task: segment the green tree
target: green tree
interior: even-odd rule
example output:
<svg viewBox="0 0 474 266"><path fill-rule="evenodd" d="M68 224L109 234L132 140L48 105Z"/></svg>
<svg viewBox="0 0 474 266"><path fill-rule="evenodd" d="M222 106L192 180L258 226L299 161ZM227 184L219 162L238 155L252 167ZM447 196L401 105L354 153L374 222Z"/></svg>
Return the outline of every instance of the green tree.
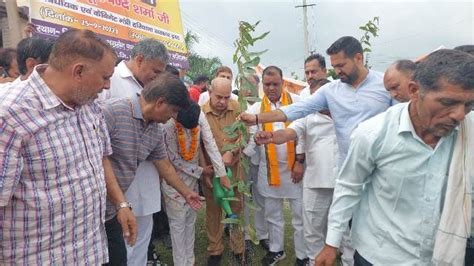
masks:
<svg viewBox="0 0 474 266"><path fill-rule="evenodd" d="M214 57L208 58L201 56L193 50L193 46L197 43L199 43L199 37L191 31L187 31L185 37L185 42L188 49L188 55L189 69L186 76L192 80L194 80L197 76L201 75L205 75L211 79L214 75L215 72L218 67L222 66L222 62L218 57Z"/></svg>
<svg viewBox="0 0 474 266"><path fill-rule="evenodd" d="M247 78L250 75L256 73L255 68L260 62L260 56L268 50L256 52L249 51L257 41L264 39L270 32L266 32L255 36L256 32L256 28L260 21L253 24L243 21L239 21L239 37L233 42L236 49L233 55L233 61L237 66L237 72L235 82L239 90L239 96L238 101L240 105L240 112L247 110L247 101L261 101L257 96L248 97L244 95L243 91L251 91L253 95L258 95L258 88L251 83ZM231 150L237 148L242 149L246 147L251 136L244 122L238 120L231 125L223 128L229 138L239 138L235 144L228 144L223 147L222 151ZM236 200L243 201L247 208L259 211L261 209L254 204L250 190L251 182L246 180L237 180L233 185L241 193L242 197ZM248 176L250 164L249 158L241 153L238 171L244 171ZM238 217L238 219L227 218L222 221L224 223L231 223L237 225L241 231L245 225L243 217ZM258 243L255 230L251 224L246 227L252 242ZM246 196L245 200L243 195Z"/></svg>
<svg viewBox="0 0 474 266"><path fill-rule="evenodd" d="M370 41L372 37L373 38L378 37L379 27L378 28L379 22L379 17L374 17L373 19L368 21L365 25L360 26L359 29L363 31L364 32L361 38L360 37L360 41L363 47L364 56L365 60L365 66L369 68L370 68L369 62L370 52L372 52L372 46Z"/></svg>
<svg viewBox="0 0 474 266"><path fill-rule="evenodd" d="M367 68L372 68L369 64L369 60L370 54L372 51L371 38L373 41L373 38L378 37L379 27L378 28L379 22L379 18L378 16L370 20L365 24L361 26L359 26L359 29L363 31L363 35L360 39L360 41L362 45L364 55L365 63L364 63ZM334 80L339 78L338 77L334 69L329 69L327 75L328 77L332 77Z"/></svg>

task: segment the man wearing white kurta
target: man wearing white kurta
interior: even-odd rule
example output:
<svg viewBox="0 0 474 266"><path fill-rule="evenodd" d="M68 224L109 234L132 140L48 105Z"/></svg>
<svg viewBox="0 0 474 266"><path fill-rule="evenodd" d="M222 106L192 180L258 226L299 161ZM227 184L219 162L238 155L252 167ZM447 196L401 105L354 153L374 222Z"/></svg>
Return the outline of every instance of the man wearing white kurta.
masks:
<svg viewBox="0 0 474 266"><path fill-rule="evenodd" d="M308 84L300 93L301 98L309 97L312 93L311 92L310 87L312 83L318 80L322 80L326 79L327 75L327 71L326 66L325 57L319 54L313 54L305 59L304 65L304 69L305 79Z"/></svg>
<svg viewBox="0 0 474 266"><path fill-rule="evenodd" d="M331 117L318 113L314 113L302 119L295 121L288 127L296 131L298 137L303 135L305 140L304 151L306 158L306 166L303 178L303 213L304 233L307 250L306 256L310 259L310 265L314 265L314 258L324 246L324 242L327 229L327 218L329 209L332 199L337 171L336 160L337 146L333 123Z"/></svg>
<svg viewBox="0 0 474 266"><path fill-rule="evenodd" d="M133 211L136 216L138 230L136 244L132 247L127 244L127 264L130 266L142 266L147 264L147 251L153 228L153 213L161 211L161 195L159 175L153 163L144 160L139 166L136 173L135 178L125 193L126 198L133 205ZM110 90L105 90L100 94L99 99L103 100L111 98L115 98L134 97L144 86L157 77L159 73L163 72L169 59L168 51L163 44L155 40L146 39L136 44L132 51L130 60L120 62L116 67L111 80Z"/></svg>
<svg viewBox="0 0 474 266"><path fill-rule="evenodd" d="M271 265L285 258L284 247L284 231L283 200L288 199L292 213L292 223L294 230L294 245L297 264L301 263L306 256L304 245L302 213L302 186L301 182L292 179L292 174L287 161L289 161L287 144L276 145L276 154L278 162L278 171L280 179L280 185L269 185L268 180L269 178L267 170L267 154L264 145L259 147L260 158L258 176L259 180L257 185L260 193L264 198L265 216L268 224L269 238L269 253L263 258L262 262L266 265ZM288 102L293 102L298 100L298 96L287 93L282 91L282 74L280 69L271 65L263 71L262 80L265 96L262 102L257 102L249 109L248 113L259 114L261 111L263 101L269 101L271 110L275 110L283 106L283 97L288 97L292 99ZM255 144L252 140L244 151L248 156L252 156L255 151ZM274 131L285 128L285 123L272 123ZM263 129L259 129L255 126L251 128L251 132L255 132Z"/></svg>
<svg viewBox="0 0 474 266"><path fill-rule="evenodd" d="M336 160L337 156L337 144L333 121L331 117L327 115L319 113L315 113L303 118L295 121L287 127L296 133L297 137L304 139L303 152L305 154L306 164L303 180L303 214L304 234L306 245L306 255L309 259L310 265L314 265L314 257L323 249L327 228L327 219L329 210L332 200L337 170ZM329 80L313 82L310 89L311 94ZM297 151L298 154L302 151Z"/></svg>
<svg viewBox="0 0 474 266"><path fill-rule="evenodd" d="M328 213L332 200L336 176L338 171L337 162L337 143L333 121L329 114L315 113L304 118L296 120L285 129L272 132L272 143L279 144L298 139L298 144L296 148L296 152L298 157L305 155L306 163L306 167L303 178L303 218L306 253L310 265L314 265L315 255L319 253L324 246L327 229ZM344 236L343 246L341 245L343 265L353 265L352 259L353 251L350 245L349 236L349 230ZM313 94L320 87L330 81L326 79L312 82L310 93ZM293 171L296 171L296 164Z"/></svg>

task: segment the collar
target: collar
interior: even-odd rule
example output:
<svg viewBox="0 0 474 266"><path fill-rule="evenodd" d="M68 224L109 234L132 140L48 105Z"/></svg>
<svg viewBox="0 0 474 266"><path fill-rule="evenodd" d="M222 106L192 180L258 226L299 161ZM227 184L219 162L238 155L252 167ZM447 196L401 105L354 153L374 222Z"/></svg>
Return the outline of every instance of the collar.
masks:
<svg viewBox="0 0 474 266"><path fill-rule="evenodd" d="M405 105L402 110L400 116L398 132L399 134L403 132L410 132L414 135L416 135L409 113L409 106L410 102L408 103L401 103L399 104Z"/></svg>
<svg viewBox="0 0 474 266"><path fill-rule="evenodd" d="M57 96L53 92L48 86L45 82L41 76L49 65L43 64L41 65L37 65L34 70L30 76L26 81L30 83L35 90L44 109L47 110L52 109L60 105L64 105L68 109L72 110L72 108L63 103L63 101Z"/></svg>
<svg viewBox="0 0 474 266"><path fill-rule="evenodd" d="M141 87L143 86L136 79L131 71L126 64L126 61L122 60L116 67L116 70L121 78L127 79L131 79L135 82Z"/></svg>
<svg viewBox="0 0 474 266"><path fill-rule="evenodd" d="M269 100L268 97L265 96L266 100L268 101L270 105L273 105L278 108L282 106L282 104L283 94L286 93L289 100L289 101L293 103L294 99L292 93L291 93L285 89L286 90L283 90L281 95L277 102L274 103ZM312 94L308 91L310 94L310 95ZM290 102L289 106L291 104ZM309 90L309 86L308 89ZM263 102L263 99L262 100Z"/></svg>
<svg viewBox="0 0 474 266"><path fill-rule="evenodd" d="M144 120L142 115L140 103L140 95L139 93L135 93L137 94L130 98L130 102L132 106L132 116L137 119Z"/></svg>

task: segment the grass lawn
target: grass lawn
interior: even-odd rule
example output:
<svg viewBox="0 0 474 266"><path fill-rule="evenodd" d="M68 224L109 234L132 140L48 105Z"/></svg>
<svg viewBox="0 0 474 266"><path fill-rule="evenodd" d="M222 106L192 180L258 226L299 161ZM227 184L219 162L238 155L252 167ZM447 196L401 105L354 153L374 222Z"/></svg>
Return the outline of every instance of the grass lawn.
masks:
<svg viewBox="0 0 474 266"><path fill-rule="evenodd" d="M205 224L205 206L198 212L198 214L196 225L195 251L196 266L207 265L207 238ZM293 233L293 229L291 225L291 213L288 202L285 201L284 206L285 230L284 228L285 236L285 248L286 258L277 265L283 266L294 265L296 259L294 254ZM161 241L156 241L155 244L158 254L160 254L161 261L165 263L169 266L173 265L172 253L171 249L166 248ZM224 236L226 245L221 264L222 266L237 265L235 261L228 245L228 237ZM266 255L266 251L259 246L253 246L252 260L250 265L261 265L261 259ZM335 265L336 266L341 266L342 264L339 257ZM251 222L253 219L251 215Z"/></svg>
<svg viewBox="0 0 474 266"><path fill-rule="evenodd" d="M206 250L207 246L207 238L205 224L205 205L198 213L196 228L195 251L196 261L196 265L207 265L207 259L208 255ZM281 265L294 265L295 261L293 238L293 229L291 225L291 213L286 201L284 205L285 229L285 246L286 258L278 264ZM173 262L171 249L166 248L161 241L157 241L157 251L162 261L168 265L173 265ZM252 265L261 265L261 260L266 254L265 250L258 246L254 246L252 257ZM221 265L225 266L230 265L237 265L234 260L232 254L228 245L228 241L224 241L226 245ZM225 236L224 236L225 240L229 239Z"/></svg>

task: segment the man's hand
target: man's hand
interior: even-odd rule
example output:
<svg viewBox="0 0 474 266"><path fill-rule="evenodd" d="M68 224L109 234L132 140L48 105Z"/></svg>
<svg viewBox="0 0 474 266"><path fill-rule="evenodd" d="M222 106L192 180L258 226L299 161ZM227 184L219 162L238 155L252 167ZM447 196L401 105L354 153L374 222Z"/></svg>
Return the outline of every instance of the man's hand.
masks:
<svg viewBox="0 0 474 266"><path fill-rule="evenodd" d="M257 118L255 114L252 114L246 113L245 112L240 114L238 119L239 119L245 123L249 126L257 124L256 123L256 118Z"/></svg>
<svg viewBox="0 0 474 266"><path fill-rule="evenodd" d="M203 176L204 180L203 178L204 182L204 185L211 189L213 188L212 179L214 178L211 176Z"/></svg>
<svg viewBox="0 0 474 266"><path fill-rule="evenodd" d="M256 144L260 145L262 144L266 144L273 143L273 132L261 131L254 134L254 139L256 143Z"/></svg>
<svg viewBox="0 0 474 266"><path fill-rule="evenodd" d="M210 176L208 177L213 177L214 173L214 170L212 165L208 165L208 166L203 167L203 170L201 176L203 177Z"/></svg>
<svg viewBox="0 0 474 266"><path fill-rule="evenodd" d="M192 191L190 191L190 192L186 194L185 199L186 201L190 206L193 210L199 210L202 206L201 198L200 197L196 192Z"/></svg>
<svg viewBox="0 0 474 266"><path fill-rule="evenodd" d="M11 82L12 82L17 78L7 77L0 77L0 84Z"/></svg>
<svg viewBox="0 0 474 266"><path fill-rule="evenodd" d="M208 188L212 188L213 187L212 183L212 179L214 176L214 170L212 166L213 165L210 165L203 167L203 170L201 176L204 183Z"/></svg>
<svg viewBox="0 0 474 266"><path fill-rule="evenodd" d="M337 253L337 248L330 246L326 244L325 246L320 253L316 256L315 265L316 266L332 266L335 264Z"/></svg>
<svg viewBox="0 0 474 266"><path fill-rule="evenodd" d="M221 186L227 189L231 189L230 184L230 182L227 176L223 176L221 177L220 178L220 182Z"/></svg>
<svg viewBox="0 0 474 266"><path fill-rule="evenodd" d="M232 166L234 162L233 153L230 151L226 151L228 152L225 152L222 156L223 161L225 166L227 167L231 167Z"/></svg>
<svg viewBox="0 0 474 266"><path fill-rule="evenodd" d="M295 161L292 171L292 176L291 174L292 181L294 184L298 183L302 180L304 172L304 165L297 161Z"/></svg>
<svg viewBox="0 0 474 266"><path fill-rule="evenodd" d="M26 38L27 37L32 37L33 33L36 33L37 32L36 27L36 25L30 22L31 23L27 23L27 24L23 30L23 32Z"/></svg>
<svg viewBox="0 0 474 266"><path fill-rule="evenodd" d="M136 241L137 235L137 226L136 219L131 209L127 208L122 208L118 210L117 215L117 219L120 224L122 228L124 238L126 241L130 246L134 246Z"/></svg>

